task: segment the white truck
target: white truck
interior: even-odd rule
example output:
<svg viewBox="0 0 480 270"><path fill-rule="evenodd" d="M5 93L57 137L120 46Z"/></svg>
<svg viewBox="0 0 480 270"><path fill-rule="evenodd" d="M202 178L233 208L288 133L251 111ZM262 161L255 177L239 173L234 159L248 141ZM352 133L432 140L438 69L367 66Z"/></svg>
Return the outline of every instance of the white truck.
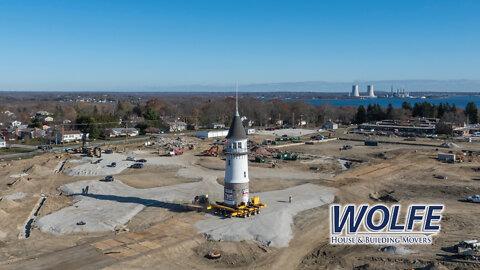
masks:
<svg viewBox="0 0 480 270"><path fill-rule="evenodd" d="M467 199L465 199L469 202L476 203L480 203L480 195L476 194L478 195L475 195L467 197Z"/></svg>

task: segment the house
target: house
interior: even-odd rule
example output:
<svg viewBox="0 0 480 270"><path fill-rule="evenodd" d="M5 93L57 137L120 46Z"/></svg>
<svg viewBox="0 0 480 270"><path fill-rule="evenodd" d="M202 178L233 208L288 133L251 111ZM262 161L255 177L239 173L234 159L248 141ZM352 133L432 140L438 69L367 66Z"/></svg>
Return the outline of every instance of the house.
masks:
<svg viewBox="0 0 480 270"><path fill-rule="evenodd" d="M304 120L301 120L297 122L297 126L301 126L299 127L304 126L308 123Z"/></svg>
<svg viewBox="0 0 480 270"><path fill-rule="evenodd" d="M54 120L54 118L50 116L44 116L46 117L41 117L38 119L42 122L53 122Z"/></svg>
<svg viewBox="0 0 480 270"><path fill-rule="evenodd" d="M72 121L67 119L65 120L63 120L63 124L71 124Z"/></svg>
<svg viewBox="0 0 480 270"><path fill-rule="evenodd" d="M210 126L210 128L217 129L223 129L225 128L225 124L218 122L214 122L216 123L211 123Z"/></svg>
<svg viewBox="0 0 480 270"><path fill-rule="evenodd" d="M278 126L282 126L283 124L283 120L276 120L275 125Z"/></svg>
<svg viewBox="0 0 480 270"><path fill-rule="evenodd" d="M251 128L245 128L245 131L247 135L255 134L255 129Z"/></svg>
<svg viewBox="0 0 480 270"><path fill-rule="evenodd" d="M46 116L50 115L50 113L46 111L37 111L35 115L36 116Z"/></svg>
<svg viewBox="0 0 480 270"><path fill-rule="evenodd" d="M128 133L128 136L137 136L139 135L139 131L137 129L133 128L111 128L109 129L105 129L105 134L110 137L117 137L126 136Z"/></svg>
<svg viewBox="0 0 480 270"><path fill-rule="evenodd" d="M181 131L185 131L187 128L187 124L184 122L178 121L174 121L176 122L168 122L167 121L165 130L171 132Z"/></svg>
<svg viewBox="0 0 480 270"><path fill-rule="evenodd" d="M46 131L41 129L35 128L27 128L18 132L18 138L23 140L28 139L32 139L46 136Z"/></svg>
<svg viewBox="0 0 480 270"><path fill-rule="evenodd" d="M242 122L244 126L252 127L254 123L254 121L252 120L246 120L242 121Z"/></svg>
<svg viewBox="0 0 480 270"><path fill-rule="evenodd" d="M78 141L82 140L83 136L84 136L82 132L78 130L70 130L68 131L64 131L62 137L62 132L57 132L56 137L56 141L57 143L68 142ZM89 134L87 133L85 135L87 139L89 136Z"/></svg>
<svg viewBox="0 0 480 270"><path fill-rule="evenodd" d="M22 123L19 121L15 120L10 122L9 123L11 127L17 127L21 125Z"/></svg>
<svg viewBox="0 0 480 270"><path fill-rule="evenodd" d="M323 129L327 129L332 130L338 129L338 124L333 122L334 121L329 120L331 121L328 121L324 124L322 126Z"/></svg>
<svg viewBox="0 0 480 270"><path fill-rule="evenodd" d="M6 147L6 143L4 139L2 138L0 138L0 148L2 148Z"/></svg>

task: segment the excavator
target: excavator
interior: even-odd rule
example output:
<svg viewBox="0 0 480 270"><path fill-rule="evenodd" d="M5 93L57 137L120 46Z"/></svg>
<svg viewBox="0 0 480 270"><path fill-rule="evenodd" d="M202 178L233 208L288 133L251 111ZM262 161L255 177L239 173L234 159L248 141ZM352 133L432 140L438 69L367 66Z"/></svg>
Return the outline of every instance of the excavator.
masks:
<svg viewBox="0 0 480 270"><path fill-rule="evenodd" d="M209 149L204 151L201 153L208 156L212 156L217 157L219 155L220 151L220 150L218 145L214 145Z"/></svg>
<svg viewBox="0 0 480 270"><path fill-rule="evenodd" d="M91 148L93 147L86 147L82 146L77 149L79 150L75 150L79 153L82 153L92 157L93 156L100 158L101 158L101 148L99 147Z"/></svg>

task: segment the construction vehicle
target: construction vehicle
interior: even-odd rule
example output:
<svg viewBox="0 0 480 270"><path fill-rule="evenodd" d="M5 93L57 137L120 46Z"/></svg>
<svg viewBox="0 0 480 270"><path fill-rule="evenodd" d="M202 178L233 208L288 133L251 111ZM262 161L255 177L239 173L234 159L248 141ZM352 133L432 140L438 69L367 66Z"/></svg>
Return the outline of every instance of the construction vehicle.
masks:
<svg viewBox="0 0 480 270"><path fill-rule="evenodd" d="M211 204L207 206L207 210L211 210L214 214L223 216L228 217L240 217L245 218L250 216L255 215L260 213L260 208L266 207L267 205L263 203L260 203L260 198L257 196L251 198L251 200L247 203L242 202L238 207L234 207L228 206L221 202L216 202L216 204Z"/></svg>
<svg viewBox="0 0 480 270"><path fill-rule="evenodd" d="M220 151L219 145L213 145L211 148L202 152L203 155L212 156L218 157L217 156L219 155Z"/></svg>
<svg viewBox="0 0 480 270"><path fill-rule="evenodd" d="M101 158L102 152L100 147L95 147L93 150L94 157L95 156L99 158Z"/></svg>
<svg viewBox="0 0 480 270"><path fill-rule="evenodd" d="M191 210L204 211L206 212L211 211L215 214L227 217L240 217L245 218L250 216L255 215L260 213L260 208L266 207L267 205L263 203L260 203L260 199L258 196L252 197L250 201L247 203L242 202L238 207L234 207L226 205L222 202L210 203L207 195L200 195L195 197L195 198L191 205L185 205L186 208Z"/></svg>
<svg viewBox="0 0 480 270"><path fill-rule="evenodd" d="M183 153L183 149L175 150L177 149L171 149L168 154L170 156L182 155Z"/></svg>
<svg viewBox="0 0 480 270"><path fill-rule="evenodd" d="M480 254L479 250L480 242L479 244L477 240L466 240L468 241L463 241L453 247L456 251L458 256L461 257L468 259L478 259L478 258Z"/></svg>
<svg viewBox="0 0 480 270"><path fill-rule="evenodd" d="M261 163L265 163L266 161L266 159L264 158L259 157L255 157L254 162Z"/></svg>
<svg viewBox="0 0 480 270"><path fill-rule="evenodd" d="M297 155L291 155L285 158L284 159L284 160L288 160L295 161L299 159L299 156Z"/></svg>

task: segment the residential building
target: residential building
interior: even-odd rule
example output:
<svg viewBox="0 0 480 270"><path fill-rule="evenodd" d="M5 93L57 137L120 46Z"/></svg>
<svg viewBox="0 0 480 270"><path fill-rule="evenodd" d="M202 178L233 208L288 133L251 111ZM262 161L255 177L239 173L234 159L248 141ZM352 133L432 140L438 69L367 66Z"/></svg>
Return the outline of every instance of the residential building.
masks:
<svg viewBox="0 0 480 270"><path fill-rule="evenodd" d="M211 123L210 126L210 128L217 129L223 129L225 128L225 124L224 123L216 122L215 123Z"/></svg>
<svg viewBox="0 0 480 270"><path fill-rule="evenodd" d="M170 132L185 131L187 128L187 124L184 122L178 121L174 121L176 122L169 122L165 123L166 128L165 129L165 130Z"/></svg>
<svg viewBox="0 0 480 270"><path fill-rule="evenodd" d="M57 143L79 141L81 141L83 137L84 136L82 132L78 130L70 130L68 131L64 131L63 134L63 138L62 136L62 132L57 132L56 139ZM87 139L89 136L89 134L87 133L85 135Z"/></svg>
<svg viewBox="0 0 480 270"><path fill-rule="evenodd" d="M9 123L11 127L17 127L21 125L22 123L19 121L15 120L10 122Z"/></svg>
<svg viewBox="0 0 480 270"><path fill-rule="evenodd" d="M50 113L46 111L37 111L35 115L36 116L46 116L50 115Z"/></svg>
<svg viewBox="0 0 480 270"><path fill-rule="evenodd" d="M137 136L139 135L139 131L137 129L133 128L111 128L105 130L105 134L110 137L122 137L127 135L128 133L128 136Z"/></svg>
<svg viewBox="0 0 480 270"><path fill-rule="evenodd" d="M333 130L338 129L338 124L333 122L333 121L330 120L328 121L322 125L322 129L326 129Z"/></svg>
<svg viewBox="0 0 480 270"><path fill-rule="evenodd" d="M2 148L6 147L6 143L4 139L2 138L0 138L0 148Z"/></svg>

